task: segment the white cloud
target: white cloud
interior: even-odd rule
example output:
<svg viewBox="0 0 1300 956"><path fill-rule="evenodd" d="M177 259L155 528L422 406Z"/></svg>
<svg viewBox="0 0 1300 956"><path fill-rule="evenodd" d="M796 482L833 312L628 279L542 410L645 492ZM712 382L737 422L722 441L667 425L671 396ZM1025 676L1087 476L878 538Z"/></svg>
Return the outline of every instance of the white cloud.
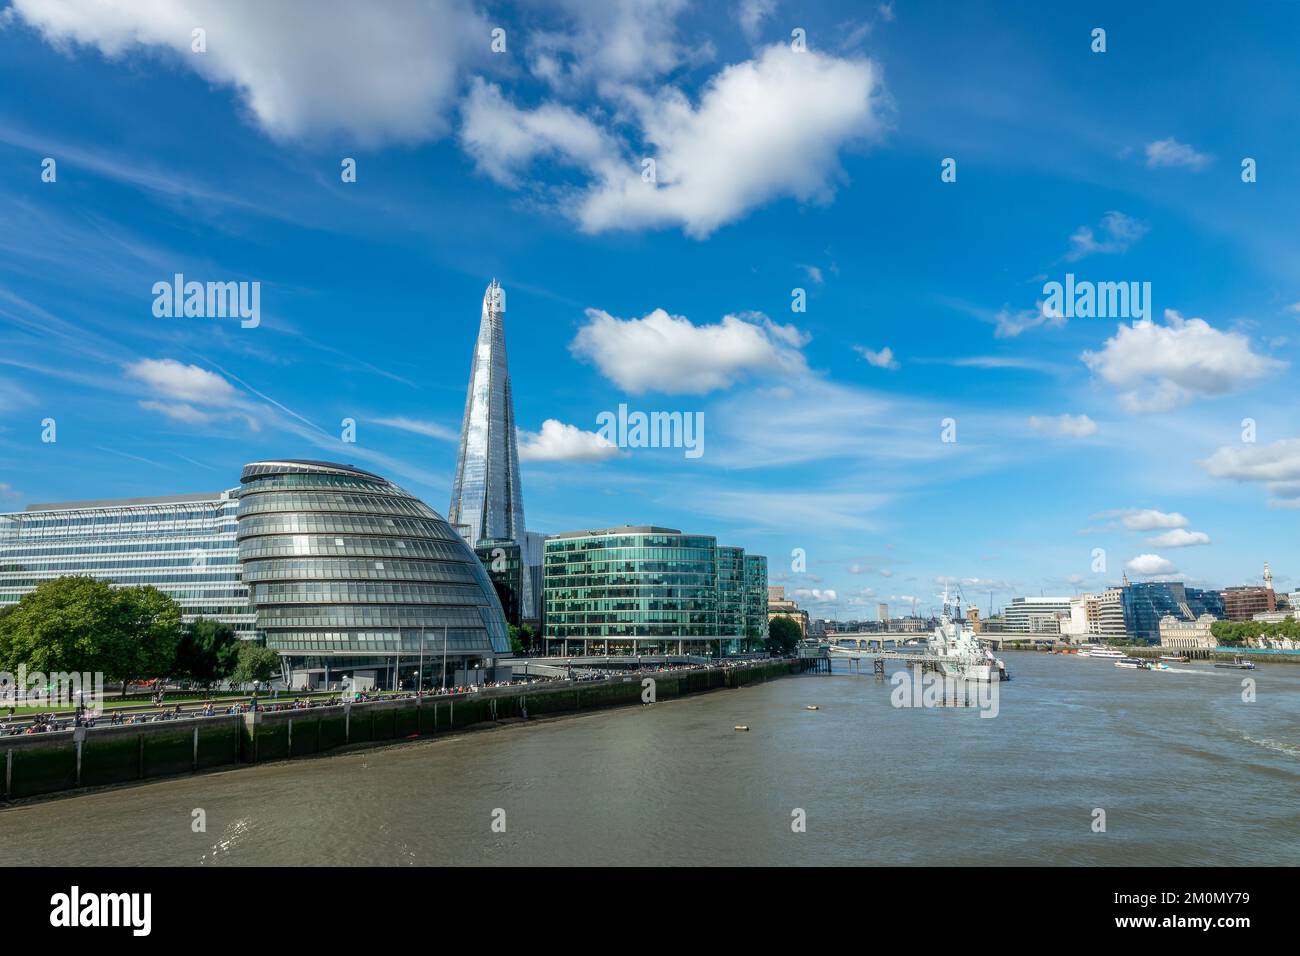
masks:
<svg viewBox="0 0 1300 956"><path fill-rule="evenodd" d="M565 106L548 103L534 110L520 110L506 100L497 86L475 77L461 110L462 122L459 134L462 147L475 161L480 170L498 182L513 187L519 186L518 172L540 157L560 158L573 165L591 168L609 168L616 162L617 145L591 121Z"/></svg>
<svg viewBox="0 0 1300 956"><path fill-rule="evenodd" d="M1093 515L1093 518L1120 518L1119 524L1111 524L1097 530L1109 531L1121 528L1132 531L1149 531L1159 529L1184 528L1191 522L1179 512L1164 512L1154 509L1127 508L1107 511Z"/></svg>
<svg viewBox="0 0 1300 956"><path fill-rule="evenodd" d="M640 319L619 319L599 309L586 309L587 321L569 347L576 357L593 362L604 376L633 395L652 390L673 394L701 394L728 387L748 375L765 372L799 373L807 367L798 348L808 340L793 326L780 326L761 315L725 316L719 324L697 326L688 319L657 309Z"/></svg>
<svg viewBox="0 0 1300 956"><path fill-rule="evenodd" d="M833 589L797 588L792 592L795 600L811 604L829 604L837 602L839 594Z"/></svg>
<svg viewBox="0 0 1300 956"><path fill-rule="evenodd" d="M1167 513L1152 509L1129 509L1121 513L1123 526L1128 530L1145 531L1160 528L1185 528L1189 523L1188 519L1178 512Z"/></svg>
<svg viewBox="0 0 1300 956"><path fill-rule="evenodd" d="M616 457L620 454L618 447L604 437L594 432L581 430L575 426L552 419L546 419L539 434L518 430L520 461L598 461Z"/></svg>
<svg viewBox="0 0 1300 956"><path fill-rule="evenodd" d="M8 483L0 482L0 499L12 499L21 497L21 493Z"/></svg>
<svg viewBox="0 0 1300 956"><path fill-rule="evenodd" d="M457 92L459 71L469 56L489 56L490 25L463 0L388 0L379 4L361 4L346 0L64 0L14 0L12 9L53 44L93 46L110 59L124 59L138 50L167 50L173 62L194 71L213 84L233 88L259 127L279 140L338 133L370 143L387 140L416 141L442 134L447 128L446 115ZM191 30L206 29L206 53L191 52Z"/></svg>
<svg viewBox="0 0 1300 956"><path fill-rule="evenodd" d="M1211 540L1207 532L1189 531L1180 528L1146 539L1146 543L1154 547L1169 548L1177 548L1210 544Z"/></svg>
<svg viewBox="0 0 1300 956"><path fill-rule="evenodd" d="M1262 484L1274 497L1269 504L1275 507L1300 507L1300 438L1278 440L1267 445L1247 444L1220 447L1208 458L1198 463L1214 477Z"/></svg>
<svg viewBox="0 0 1300 956"><path fill-rule="evenodd" d="M1045 301L1039 301L1033 309L1021 309L1014 312L1004 306L994 317L995 325L995 337L1002 338L1016 337L1026 330L1042 326L1053 328L1062 328L1066 323L1066 316L1048 308Z"/></svg>
<svg viewBox="0 0 1300 956"><path fill-rule="evenodd" d="M874 367L893 370L899 368L899 364L896 360L891 348L887 346L878 351L874 351L863 346L854 346L855 351L859 352L866 361Z"/></svg>
<svg viewBox="0 0 1300 956"><path fill-rule="evenodd" d="M725 68L708 83L695 107L680 90L665 87L652 97L626 87L622 92L626 105L639 119L643 139L656 163L656 183L643 182L640 163L626 163L620 172L604 176L586 195L578 211L579 223L590 232L680 225L691 237L702 238L760 205L778 197L792 197L802 202L830 201L834 180L842 175L837 154L846 144L876 135L880 130L878 68L867 59L841 59L810 50L799 54L783 43L768 47L755 59Z"/></svg>
<svg viewBox="0 0 1300 956"><path fill-rule="evenodd" d="M803 202L829 201L842 171L837 157L844 146L876 135L880 129L880 83L876 66L868 59L835 57L813 51L798 53L783 43L768 47L751 60L726 67L706 84L695 105L681 90L666 86L647 93L631 83L604 82L597 91L613 103L618 118L637 130L637 143L623 143L568 107L549 102L530 110L514 107L494 86L477 81L466 104L461 140L487 173L503 183L518 183L524 169L536 158L553 158L584 173L586 186L561 190L559 207L589 233L680 226L692 237L703 238L769 200L789 196ZM649 179L645 159L654 160L654 177Z"/></svg>
<svg viewBox="0 0 1300 956"><path fill-rule="evenodd" d="M558 89L568 89L593 81L600 83L647 80L662 75L689 61L701 60L713 56L712 46L706 42L692 49L678 39L677 17L689 6L686 0L561 0L554 4L564 22L562 30L531 30L527 36L527 57L531 73Z"/></svg>
<svg viewBox="0 0 1300 956"><path fill-rule="evenodd" d="M1119 327L1115 336L1107 340L1100 352L1086 351L1080 357L1092 371L1120 389L1121 403L1132 412L1166 411L1186 403L1196 395L1218 396L1243 388L1272 371L1286 367L1287 363L1253 352L1249 338L1238 332L1220 332L1200 318L1186 319L1176 311L1165 310L1166 326L1142 319Z"/></svg>
<svg viewBox="0 0 1300 956"><path fill-rule="evenodd" d="M776 0L740 0L737 16L743 33L752 42L757 38L764 20L768 19L776 10Z"/></svg>
<svg viewBox="0 0 1300 956"><path fill-rule="evenodd" d="M1159 168L1178 167L1199 170L1205 167L1212 157L1198 152L1190 145L1178 143L1175 138L1171 137L1166 139L1152 142L1145 147L1146 165L1150 168Z"/></svg>
<svg viewBox="0 0 1300 956"><path fill-rule="evenodd" d="M1147 224L1127 216L1119 211L1109 211L1103 217L1099 227L1105 238L1097 239L1091 227L1081 226L1070 238L1071 248L1064 258L1068 261L1074 261L1095 253L1122 253L1146 234L1150 228Z"/></svg>
<svg viewBox="0 0 1300 956"><path fill-rule="evenodd" d="M1075 415L1063 414L1052 417L1030 416L1029 423L1032 428L1041 433L1059 437L1076 438L1084 438L1096 433L1098 429L1096 423L1085 414Z"/></svg>
<svg viewBox="0 0 1300 956"><path fill-rule="evenodd" d="M142 382L159 395L182 402L219 406L227 406L235 402L238 394L232 385L219 375L195 365L185 365L173 359L143 359L126 366L126 375Z"/></svg>
<svg viewBox="0 0 1300 956"><path fill-rule="evenodd" d="M454 442L459 441L459 432L440 423L397 416L371 419L374 424L409 432L440 440Z"/></svg>
<svg viewBox="0 0 1300 956"><path fill-rule="evenodd" d="M802 265L799 267L804 270L810 280L815 284L820 286L824 284L824 277L820 267L813 265Z"/></svg>
<svg viewBox="0 0 1300 956"><path fill-rule="evenodd" d="M258 408L252 404L222 376L195 365L186 365L171 359L144 359L124 366L127 377L143 383L155 398L138 401L139 407L162 415L176 422L191 425L206 425L225 420L243 421L253 432L262 430L257 413ZM259 396L285 411L289 411L263 396Z"/></svg>
<svg viewBox="0 0 1300 956"><path fill-rule="evenodd" d="M1177 568L1168 560L1158 555L1149 553L1139 555L1127 562L1125 567L1127 571L1137 576L1148 577L1173 574L1177 572Z"/></svg>

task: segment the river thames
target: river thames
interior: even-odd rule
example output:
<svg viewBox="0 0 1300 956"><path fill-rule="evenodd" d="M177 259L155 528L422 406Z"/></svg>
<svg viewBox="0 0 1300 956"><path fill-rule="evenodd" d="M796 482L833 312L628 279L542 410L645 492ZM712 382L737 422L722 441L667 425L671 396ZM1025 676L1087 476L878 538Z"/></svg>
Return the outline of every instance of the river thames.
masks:
<svg viewBox="0 0 1300 956"><path fill-rule="evenodd" d="M643 707L610 710L306 760L162 781L11 808L0 813L0 842L8 865L309 865L612 864L1295 865L1300 856L1300 666L1267 664L1250 673L1187 663L1161 673L1118 669L1109 661L1012 652L1004 656L1014 679L999 686L997 718L981 718L978 710L891 707L891 686L865 674L805 675ZM1242 680L1254 679L1256 700L1242 701ZM795 810L806 813L806 832L792 831ZM1105 810L1105 832L1093 832L1096 809ZM192 829L201 809L207 832Z"/></svg>

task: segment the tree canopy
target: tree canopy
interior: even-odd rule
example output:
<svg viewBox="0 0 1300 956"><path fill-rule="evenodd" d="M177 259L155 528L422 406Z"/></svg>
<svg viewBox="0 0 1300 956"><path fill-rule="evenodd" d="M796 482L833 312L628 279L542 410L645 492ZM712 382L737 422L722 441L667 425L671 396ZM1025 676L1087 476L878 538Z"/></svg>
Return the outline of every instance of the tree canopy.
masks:
<svg viewBox="0 0 1300 956"><path fill-rule="evenodd" d="M797 622L787 616L777 615L769 621L768 649L782 654L791 653L803 635Z"/></svg>
<svg viewBox="0 0 1300 956"><path fill-rule="evenodd" d="M182 631L180 609L170 597L151 586L116 588L106 582L85 576L68 576L44 582L0 616L0 665L12 672L24 664L29 672L98 672L114 683L164 676L171 672Z"/></svg>

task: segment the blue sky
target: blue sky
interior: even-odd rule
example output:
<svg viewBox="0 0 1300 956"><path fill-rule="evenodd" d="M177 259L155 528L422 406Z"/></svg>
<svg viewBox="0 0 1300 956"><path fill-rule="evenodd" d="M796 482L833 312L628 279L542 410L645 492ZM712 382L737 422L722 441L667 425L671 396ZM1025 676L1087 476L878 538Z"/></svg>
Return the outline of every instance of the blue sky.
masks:
<svg viewBox="0 0 1300 956"><path fill-rule="evenodd" d="M160 12L128 2L8 0L0 31L0 505L229 488L246 460L319 456L381 471L445 512L483 287L494 276L506 287L508 348L523 451L526 522L542 532L647 521L705 533L769 556L773 579L825 617L874 616L876 603L931 605L947 576L983 607L1014 595L1095 591L1128 575L1218 586L1256 581L1269 559L1280 587L1300 587L1294 535L1300 500L1300 415L1294 402L1300 297L1297 6L1263 2L1224 12L1211 4L842 4L631 2L302 4L177 0ZM634 410L704 412L706 453L601 447L595 417L623 403ZM199 281L259 281L262 321L154 316L152 286L178 273ZM1151 283L1149 319L1045 315L1043 284L1077 280ZM342 419L357 421L357 443L340 442ZM341 181L343 158L356 159L357 182ZM57 422L57 442L41 442L44 418ZM1244 157L1256 160L1257 182L1242 182ZM1106 30L1106 52L1091 52L1095 27ZM41 181L44 158L56 160L56 181ZM956 182L941 180L944 159L956 160Z"/></svg>

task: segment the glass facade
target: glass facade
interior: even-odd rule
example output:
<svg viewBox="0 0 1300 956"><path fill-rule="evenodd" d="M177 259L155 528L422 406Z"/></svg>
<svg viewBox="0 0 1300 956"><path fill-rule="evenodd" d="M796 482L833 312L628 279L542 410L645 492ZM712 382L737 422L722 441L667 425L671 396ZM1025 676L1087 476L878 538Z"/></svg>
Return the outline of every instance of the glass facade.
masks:
<svg viewBox="0 0 1300 956"><path fill-rule="evenodd" d="M258 629L270 647L285 656L287 668L308 672L370 672L383 687L415 680L417 668L425 686L437 686L445 648L448 681L457 672L480 667L510 649L501 605L486 571L459 535L431 508L387 480L344 464L290 460L252 463L243 469L238 511L238 545Z"/></svg>
<svg viewBox="0 0 1300 956"><path fill-rule="evenodd" d="M205 494L29 506L24 512L0 514L0 606L15 603L42 582L68 575L90 576L123 586L152 585L178 602L187 623L201 616L229 624L244 638L254 637L254 616L249 606L248 587L242 579L236 539L237 490Z"/></svg>
<svg viewBox="0 0 1300 956"><path fill-rule="evenodd" d="M757 650L763 647L769 635L768 622L768 565L766 556L746 554L744 558L745 564L745 634L747 650Z"/></svg>
<svg viewBox="0 0 1300 956"><path fill-rule="evenodd" d="M1159 642L1159 621L1167 614L1184 621L1194 621L1203 614L1209 614L1218 619L1224 619L1223 597L1216 591L1185 587L1181 582L1144 582L1126 584L1123 589L1122 600L1125 630L1130 635L1150 643Z"/></svg>
<svg viewBox="0 0 1300 956"><path fill-rule="evenodd" d="M726 654L741 651L748 624L746 557L740 548L719 548L714 537L684 534L674 528L630 527L576 532L547 538L544 554L545 629L548 653L565 655L690 654ZM761 558L762 594L766 593L766 561Z"/></svg>
<svg viewBox="0 0 1300 956"><path fill-rule="evenodd" d="M460 436L458 459L448 516L449 523L474 549L482 539L515 541L522 546L525 565L539 565L541 556L529 545L525 529L514 414L504 332L505 292L493 279L484 295L478 336L474 347ZM537 620L540 597L532 574L525 574L517 619Z"/></svg>
<svg viewBox="0 0 1300 956"><path fill-rule="evenodd" d="M521 548L517 543L509 539L482 538L475 547L475 552L484 567L501 603L507 622L517 627L521 624L521 601L526 578L526 570L523 565Z"/></svg>

